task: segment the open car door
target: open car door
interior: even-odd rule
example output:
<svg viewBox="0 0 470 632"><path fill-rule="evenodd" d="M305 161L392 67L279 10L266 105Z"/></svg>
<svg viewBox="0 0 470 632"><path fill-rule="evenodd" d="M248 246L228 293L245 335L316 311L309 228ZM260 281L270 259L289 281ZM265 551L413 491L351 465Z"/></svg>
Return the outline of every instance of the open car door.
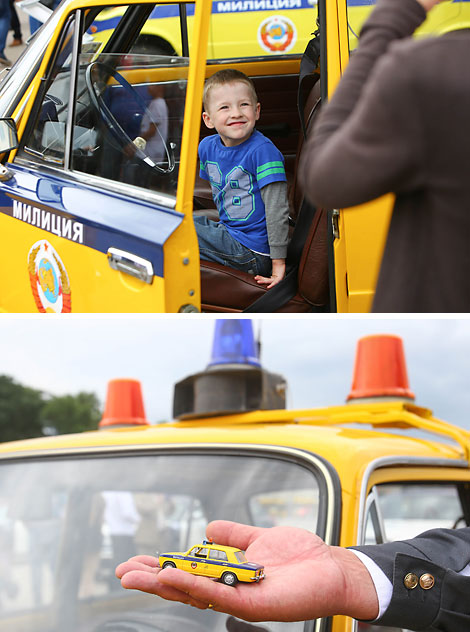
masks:
<svg viewBox="0 0 470 632"><path fill-rule="evenodd" d="M131 3L118 7L105 2L69 2L44 25L25 56L43 51L42 57L32 63L28 83L8 83L6 90L17 90L17 97L2 115L13 117L18 128L19 148L10 154L0 181L1 265L9 273L2 276L1 311L80 312L171 312L199 310L199 265L197 241L192 221L188 221L184 212L191 213L200 111L187 106L186 100L200 104L203 77L191 69L192 64L204 65L208 28L197 28L191 64L182 47L180 17L184 12L186 35L201 16L195 14L195 4ZM167 19L167 30L174 36L171 49L159 46L144 33L147 23L161 14ZM198 10L209 24L211 2L200 0ZM186 125L186 138L183 142L183 121Z"/></svg>
<svg viewBox="0 0 470 632"><path fill-rule="evenodd" d="M331 249L330 290L332 311L345 312L367 312L371 309L394 201L393 195L389 194L381 198L353 208L329 210L330 221L329 226L332 238L330 242ZM327 0L328 68L328 95L332 94L339 78L337 71L344 72L350 55L356 46L362 24L373 8L375 2L368 0ZM429 13L426 19L414 36L438 35L457 28L468 28L470 24L470 7L468 2L458 1L437 4ZM338 53L338 60L331 59L336 49ZM337 46L332 42L338 33ZM336 23L337 31L333 30Z"/></svg>

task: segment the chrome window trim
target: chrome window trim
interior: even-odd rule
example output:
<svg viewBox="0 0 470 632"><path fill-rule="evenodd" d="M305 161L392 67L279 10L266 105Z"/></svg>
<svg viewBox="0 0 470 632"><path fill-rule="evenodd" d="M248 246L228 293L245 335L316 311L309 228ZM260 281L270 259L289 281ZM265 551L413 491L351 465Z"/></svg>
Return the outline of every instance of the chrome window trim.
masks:
<svg viewBox="0 0 470 632"><path fill-rule="evenodd" d="M78 9L75 14L75 18L72 48L72 57L70 67L69 99L66 124L65 129L64 158L64 169L68 171L71 167L74 124L76 109L76 103L75 96L77 87L78 67L78 61L82 38L82 32L84 20L84 13L82 9Z"/></svg>
<svg viewBox="0 0 470 632"><path fill-rule="evenodd" d="M376 516L376 526L374 526L374 530L377 529L382 542L386 541L385 540L385 528L381 509L378 496L377 487L375 484L371 489L371 490L366 499L365 510L364 510L366 519L369 514L373 506L375 508Z"/></svg>
<svg viewBox="0 0 470 632"><path fill-rule="evenodd" d="M97 176L76 171L68 170L61 166L57 167L50 163L36 162L27 159L23 156L17 156L13 164L29 169L36 169L39 163L41 170L41 175L46 178L48 174L73 182L72 183L78 184L93 188L97 188L104 193L117 193L123 195L130 202L132 202L131 197L137 202L143 201L151 203L164 208L161 210L175 211L176 203L176 197L170 196L146 189Z"/></svg>
<svg viewBox="0 0 470 632"><path fill-rule="evenodd" d="M358 527L356 545L359 545L363 543L365 532L365 522L366 516L365 509L368 483L371 476L374 471L385 467L398 465L436 467L453 467L465 469L469 467L469 463L465 460L450 459L406 456L388 456L386 457L381 457L370 462L364 472L362 480L359 502Z"/></svg>

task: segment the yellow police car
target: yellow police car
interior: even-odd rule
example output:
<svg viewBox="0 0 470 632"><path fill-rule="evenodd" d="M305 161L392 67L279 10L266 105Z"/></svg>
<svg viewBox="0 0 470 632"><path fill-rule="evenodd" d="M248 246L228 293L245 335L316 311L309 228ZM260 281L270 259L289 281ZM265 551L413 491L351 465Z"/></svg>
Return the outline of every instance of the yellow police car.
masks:
<svg viewBox="0 0 470 632"><path fill-rule="evenodd" d="M258 582L264 578L264 567L259 564L248 562L243 551L233 547L214 544L211 540L205 540L200 544L192 547L185 553L172 552L159 554L159 563L161 568L173 567L181 569L193 574L220 579L224 584L233 586L238 582Z"/></svg>
<svg viewBox="0 0 470 632"><path fill-rule="evenodd" d="M355 373L346 402L323 408L285 409L286 379L262 368L253 338L248 340L235 319L220 322L220 339L216 339L208 368L183 379L174 388L174 420L154 425L147 423L140 385L134 380L112 380L109 385L107 403L98 431L0 444L0 558L4 571L0 579L0 629L17 632L177 632L186 628L196 632L215 632L245 625L222 613L195 609L139 592L123 590L113 571L118 564L136 554L155 555L155 551L192 551L191 545L203 542L207 523L214 519L232 520L260 527L294 526L313 531L330 544L344 546L409 538L429 528L470 526L470 432L436 418L431 410L415 404L406 373L402 342L395 336L367 336L359 342ZM311 621L258 624L270 632L357 632L357 623L343 615ZM374 625L360 622L360 632L374 632Z"/></svg>
<svg viewBox="0 0 470 632"><path fill-rule="evenodd" d="M311 36L312 28L316 15L316 0L213 0L212 6L208 44L208 59L239 58L288 54L302 54ZM156 5L140 34L133 50L145 53L179 55L183 55L183 45L180 32L180 16L175 5ZM96 23L93 34L94 42L105 42L125 11L124 7L118 6L105 11ZM191 48L194 26L194 5L188 5L187 12L188 44Z"/></svg>
<svg viewBox="0 0 470 632"><path fill-rule="evenodd" d="M0 76L0 267L0 312L242 312L356 312L369 311L389 219L390 200L377 201L345 214L342 210L305 209L296 184L295 164L302 140L298 101L301 54L312 33L320 33L319 63L300 85L301 96L318 89L317 103L332 93L346 65L358 28L373 4L365 0L207 0L172 2L165 0L128 0L117 6L115 0L64 0L34 37L14 67ZM226 66L235 66L253 78L261 104L259 127L282 151L292 193L291 221L293 234L288 260L289 273L277 291L263 289L249 276L218 265L200 265L193 213L213 213L210 191L196 183L197 148L200 138L203 79ZM470 24L467 1L440 4L432 11L423 29L436 32ZM158 117L155 134L145 144L135 143Z"/></svg>

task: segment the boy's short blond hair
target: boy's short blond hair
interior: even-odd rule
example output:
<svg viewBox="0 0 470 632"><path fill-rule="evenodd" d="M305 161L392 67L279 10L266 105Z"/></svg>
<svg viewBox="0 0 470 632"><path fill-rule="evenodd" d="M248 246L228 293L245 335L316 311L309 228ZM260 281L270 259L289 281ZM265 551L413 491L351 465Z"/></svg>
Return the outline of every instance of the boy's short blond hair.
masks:
<svg viewBox="0 0 470 632"><path fill-rule="evenodd" d="M241 71L234 69L224 69L217 72L206 80L204 87L203 98L203 107L206 112L209 98L209 94L212 88L236 82L242 82L248 86L252 95L255 104L259 101L256 92L255 87L251 79Z"/></svg>

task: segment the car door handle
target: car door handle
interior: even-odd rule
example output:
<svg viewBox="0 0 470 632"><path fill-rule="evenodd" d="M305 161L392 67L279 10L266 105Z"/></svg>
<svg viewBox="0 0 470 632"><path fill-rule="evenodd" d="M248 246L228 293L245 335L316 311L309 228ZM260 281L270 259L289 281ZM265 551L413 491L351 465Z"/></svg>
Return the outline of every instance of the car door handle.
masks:
<svg viewBox="0 0 470 632"><path fill-rule="evenodd" d="M126 252L116 248L110 247L107 252L108 262L111 268L134 277L148 284L152 284L154 275L152 263L149 261L131 253Z"/></svg>

